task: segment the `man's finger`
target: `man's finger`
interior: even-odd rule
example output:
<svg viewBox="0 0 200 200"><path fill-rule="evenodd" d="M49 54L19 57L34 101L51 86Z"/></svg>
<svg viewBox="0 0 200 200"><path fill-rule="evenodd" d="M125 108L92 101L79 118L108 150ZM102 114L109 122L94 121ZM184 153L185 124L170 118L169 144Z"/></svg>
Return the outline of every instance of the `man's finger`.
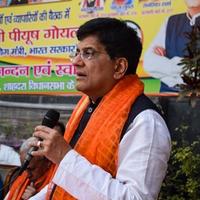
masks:
<svg viewBox="0 0 200 200"><path fill-rule="evenodd" d="M46 137L47 139L49 134L46 132L39 130L38 130L34 132L33 135L33 136L41 139L42 140L46 139Z"/></svg>

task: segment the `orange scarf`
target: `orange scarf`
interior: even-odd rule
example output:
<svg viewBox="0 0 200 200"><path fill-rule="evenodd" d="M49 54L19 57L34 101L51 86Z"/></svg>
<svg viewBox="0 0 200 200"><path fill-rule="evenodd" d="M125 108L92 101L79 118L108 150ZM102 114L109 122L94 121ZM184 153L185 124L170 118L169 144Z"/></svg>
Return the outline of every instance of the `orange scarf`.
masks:
<svg viewBox="0 0 200 200"><path fill-rule="evenodd" d="M25 171L21 174L23 175L18 176L16 180L13 183L9 191L9 193L8 200L21 200L21 198L25 190L30 183L30 181L28 177L28 173ZM37 193L38 192L44 187L48 184L51 179L53 171L54 171L55 166L56 165L52 164L48 171L35 182L34 185L36 189Z"/></svg>
<svg viewBox="0 0 200 200"><path fill-rule="evenodd" d="M118 157L118 149L120 140L120 136L125 123L128 117L129 112L132 105L135 100L139 95L143 93L143 83L138 79L137 75L130 75L126 76L116 84L112 90L104 96L98 106L93 113L84 130L74 149L83 156L88 159L91 163L99 166L109 173L114 177L115 177L117 169ZM73 136L84 113L86 109L89 104L89 99L87 96L83 96L77 105L67 125L64 137L67 142L69 143ZM66 200L75 199L61 188L57 186L54 192L52 200ZM48 191L46 200L50 196Z"/></svg>

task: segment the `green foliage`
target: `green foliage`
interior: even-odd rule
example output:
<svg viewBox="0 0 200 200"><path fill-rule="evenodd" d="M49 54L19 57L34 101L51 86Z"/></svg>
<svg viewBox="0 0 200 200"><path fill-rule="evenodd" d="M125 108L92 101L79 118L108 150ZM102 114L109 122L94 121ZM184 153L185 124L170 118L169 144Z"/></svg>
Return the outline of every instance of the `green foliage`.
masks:
<svg viewBox="0 0 200 200"><path fill-rule="evenodd" d="M195 100L197 96L200 96L200 26L193 26L193 28L191 32L190 33L186 33L186 37L187 37L189 42L187 43L186 48L188 55L183 58L179 64L179 65L183 65L181 74L180 74L182 78L184 83L179 85L181 90L180 93L180 98L190 95L190 102L193 107L195 106L196 102Z"/></svg>
<svg viewBox="0 0 200 200"><path fill-rule="evenodd" d="M160 192L159 200L200 200L200 137L198 136L192 141L188 141L188 136L187 127L184 126L177 129L178 133L178 137L172 141L172 150L171 157L169 162L168 171Z"/></svg>

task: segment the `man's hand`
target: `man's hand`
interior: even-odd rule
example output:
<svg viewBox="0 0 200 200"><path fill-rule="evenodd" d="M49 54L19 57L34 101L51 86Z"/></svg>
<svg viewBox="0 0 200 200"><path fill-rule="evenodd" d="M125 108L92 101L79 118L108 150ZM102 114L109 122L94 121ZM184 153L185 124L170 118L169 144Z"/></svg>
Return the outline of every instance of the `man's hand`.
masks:
<svg viewBox="0 0 200 200"><path fill-rule="evenodd" d="M32 181L29 186L28 185L24 192L22 196L22 198L23 200L27 200L35 194L36 194L36 190L34 186L34 184Z"/></svg>
<svg viewBox="0 0 200 200"><path fill-rule="evenodd" d="M160 56L166 56L166 52L165 48L164 48L160 46L155 46L153 50L155 54L156 54Z"/></svg>
<svg viewBox="0 0 200 200"><path fill-rule="evenodd" d="M69 144L65 141L63 136L56 130L45 126L38 126L35 128L35 132L32 134L36 137L40 138L41 140L42 141L32 143L32 146L37 146L40 148L36 151L33 151L32 154L34 156L44 156L51 161L56 164L59 164L69 150L71 150L71 148Z"/></svg>

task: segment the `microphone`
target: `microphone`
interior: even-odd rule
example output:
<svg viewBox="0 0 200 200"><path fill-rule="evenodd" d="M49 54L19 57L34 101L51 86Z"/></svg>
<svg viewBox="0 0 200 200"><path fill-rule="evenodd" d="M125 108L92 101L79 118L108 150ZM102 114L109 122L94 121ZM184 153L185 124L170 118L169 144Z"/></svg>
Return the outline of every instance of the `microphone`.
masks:
<svg viewBox="0 0 200 200"><path fill-rule="evenodd" d="M60 113L57 111L53 109L50 109L45 115L42 121L42 125L46 126L50 128L53 128L58 122L60 117ZM32 151L35 151L39 148L35 146L33 147L31 147L27 153L27 154L23 163L20 169L19 170L18 175L21 175L24 170L26 170L33 156L31 154Z"/></svg>

